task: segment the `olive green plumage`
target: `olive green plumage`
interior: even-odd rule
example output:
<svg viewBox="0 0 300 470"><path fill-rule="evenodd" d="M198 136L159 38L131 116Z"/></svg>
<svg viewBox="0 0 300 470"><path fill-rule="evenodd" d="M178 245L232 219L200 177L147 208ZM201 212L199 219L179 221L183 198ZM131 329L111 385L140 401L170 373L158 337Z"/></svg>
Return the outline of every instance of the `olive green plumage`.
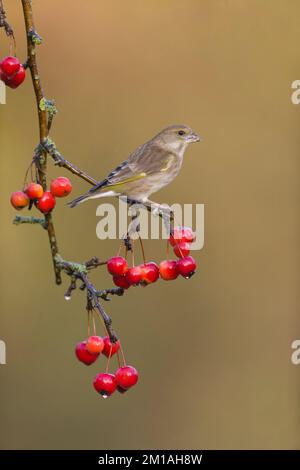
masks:
<svg viewBox="0 0 300 470"><path fill-rule="evenodd" d="M182 164L184 153L189 143L200 141L200 137L190 128L184 125L173 125L164 129L149 141L139 147L123 162L118 166L102 181L93 187L86 193L73 200L68 206L74 207L84 201L90 199L109 196L126 196L129 198L140 201L146 201L150 195L168 184L178 175Z"/></svg>

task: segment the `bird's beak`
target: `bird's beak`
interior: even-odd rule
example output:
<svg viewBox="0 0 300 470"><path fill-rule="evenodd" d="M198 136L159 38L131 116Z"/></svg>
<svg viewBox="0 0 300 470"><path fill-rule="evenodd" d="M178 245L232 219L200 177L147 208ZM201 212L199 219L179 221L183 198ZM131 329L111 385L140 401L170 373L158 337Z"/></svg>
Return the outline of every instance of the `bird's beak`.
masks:
<svg viewBox="0 0 300 470"><path fill-rule="evenodd" d="M192 142L197 142L202 141L202 139L197 133L193 132L188 136L187 140L191 143Z"/></svg>

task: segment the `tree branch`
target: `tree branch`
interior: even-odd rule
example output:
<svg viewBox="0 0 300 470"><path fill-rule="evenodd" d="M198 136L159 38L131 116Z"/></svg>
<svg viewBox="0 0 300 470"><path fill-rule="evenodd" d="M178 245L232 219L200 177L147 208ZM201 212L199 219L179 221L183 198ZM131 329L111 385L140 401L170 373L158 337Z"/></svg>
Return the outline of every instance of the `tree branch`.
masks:
<svg viewBox="0 0 300 470"><path fill-rule="evenodd" d="M47 187L47 153L51 156L56 164L67 169L76 175L82 178L93 185L98 182L87 175L72 164L64 159L57 149L55 145L48 137L53 118L57 111L54 102L45 98L42 87L37 63L36 50L36 46L41 44L41 38L36 31L33 19L32 4L31 0L22 0L23 9L27 39L27 57L26 65L30 70L36 101L38 116L40 143L35 150L33 161L36 168L38 180L46 191ZM82 284L80 288L86 290L87 300L87 310L95 309L103 320L106 329L111 341L116 342L118 338L112 328L112 324L111 320L100 303L99 298L108 299L109 294L123 295L123 289L111 289L98 291L90 281L88 277L88 271L99 266L105 265L107 261L101 261L95 257L83 264L63 260L58 251L58 248L52 216L50 213L45 215L45 219L18 216L14 219L16 224L25 223L40 223L47 230L54 268L56 284L62 284L61 273L63 271L71 278L71 283L69 288L65 295L66 300L71 298L72 291L76 289L76 283L79 279ZM1 14L0 18L3 23L3 16L4 10L1 10ZM0 6L2 6L2 0L0 0Z"/></svg>
<svg viewBox="0 0 300 470"><path fill-rule="evenodd" d="M36 41L33 39L37 33L35 31L32 9L31 0L22 0L27 40L27 52L28 56L27 63L31 73L32 81L35 94L38 114L40 141L46 140L48 133L47 110L42 108L40 104L44 97L36 57ZM54 269L56 284L61 284L62 280L60 270L55 262L55 257L58 252L58 246L55 231L51 214L47 214L45 218ZM45 191L47 188L47 155L45 151L43 151L37 166L36 164L39 179Z"/></svg>

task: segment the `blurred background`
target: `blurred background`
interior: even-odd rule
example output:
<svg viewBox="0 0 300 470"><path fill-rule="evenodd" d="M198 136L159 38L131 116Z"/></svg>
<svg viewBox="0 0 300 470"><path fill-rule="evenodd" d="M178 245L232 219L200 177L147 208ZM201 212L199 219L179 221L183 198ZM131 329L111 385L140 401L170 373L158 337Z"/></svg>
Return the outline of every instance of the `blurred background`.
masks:
<svg viewBox="0 0 300 470"><path fill-rule="evenodd" d="M299 2L278 0L187 0L115 1L89 0L33 0L36 29L44 40L37 53L43 87L47 98L54 98L59 111L50 134L65 157L99 180L133 150L168 124L187 123L203 136L203 143L189 147L181 174L173 184L153 196L157 202L205 203L205 247L195 255L200 269L189 282L179 278L175 283L160 282L145 289L132 289L122 298L115 298L105 306L122 341L128 361L140 371L140 384L125 395L116 394L105 401L93 391L93 377L105 367L103 359L86 368L73 357L75 344L86 337L85 295L76 291L69 303L63 299L68 283L55 286L47 237L38 226L13 226L15 212L9 203L10 192L20 189L38 139L37 118L30 76L18 90L7 90L7 105L0 105L1 197L1 300L0 337L7 344L7 365L0 366L0 446L4 449L24 449L271 448L300 448L299 368L291 363L291 341L300 338L299 305L299 152L300 144L299 129L300 107L291 103L291 83L300 77L299 46ZM54 215L60 252L64 258L82 262L94 255L104 259L116 253L118 241L101 241L96 238L96 200L70 211L65 200L59 200ZM18 55L24 62L26 54L21 1L5 0L7 16L15 31ZM159 261L165 257L165 243L158 240L145 242L147 257ZM98 269L91 276L99 289L112 286L105 269ZM71 175L74 197L89 188L85 182ZM6 35L1 31L1 57L9 53ZM49 176L70 175L50 164Z"/></svg>

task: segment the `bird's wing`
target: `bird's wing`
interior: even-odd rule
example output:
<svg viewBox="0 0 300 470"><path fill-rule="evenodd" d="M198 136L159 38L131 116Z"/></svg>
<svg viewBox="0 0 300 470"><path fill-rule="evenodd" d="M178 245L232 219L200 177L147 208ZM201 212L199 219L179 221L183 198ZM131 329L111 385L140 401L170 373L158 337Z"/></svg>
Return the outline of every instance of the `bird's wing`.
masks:
<svg viewBox="0 0 300 470"><path fill-rule="evenodd" d="M167 151L160 145L156 145L152 142L153 143L147 143L139 147L135 152L131 154L128 160L128 164L134 173L138 173L144 170L146 172L146 176L154 175L168 170L171 163L177 156Z"/></svg>
<svg viewBox="0 0 300 470"><path fill-rule="evenodd" d="M89 193L93 193L105 188L108 188L136 181L145 177L167 171L174 158L174 155L167 153L162 147L145 144L135 150L126 161L123 162L110 172L106 179L102 181L90 189Z"/></svg>
<svg viewBox="0 0 300 470"><path fill-rule="evenodd" d="M126 183L135 181L146 176L146 173L142 171L139 173L133 172L129 165L128 161L124 161L124 162L117 166L107 177L107 178L100 182L89 190L89 193L94 193L100 190L114 186L117 186Z"/></svg>

